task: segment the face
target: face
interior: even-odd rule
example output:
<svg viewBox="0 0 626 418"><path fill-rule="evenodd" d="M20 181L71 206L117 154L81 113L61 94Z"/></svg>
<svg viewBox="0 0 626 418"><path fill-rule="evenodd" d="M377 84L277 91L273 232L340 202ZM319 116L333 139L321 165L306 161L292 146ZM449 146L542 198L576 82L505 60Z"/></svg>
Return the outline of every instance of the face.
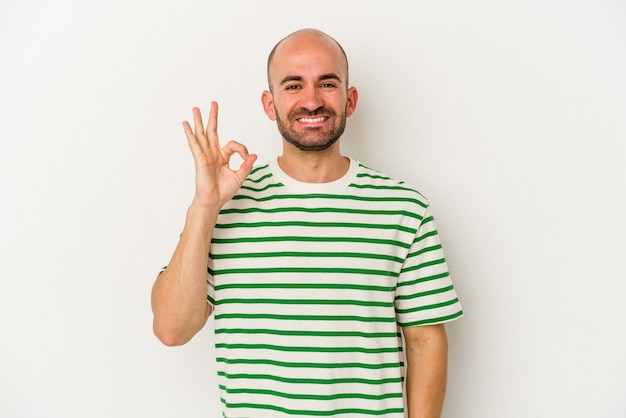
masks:
<svg viewBox="0 0 626 418"><path fill-rule="evenodd" d="M347 76L346 62L340 50L334 42L324 37L310 35L291 38L284 41L277 49L270 67L271 92L267 91L263 93L263 103L265 112L271 120L276 120L279 131L286 142L304 151L321 151L329 149L337 141L344 131L347 118L354 112L358 95L355 88L348 88L346 84Z"/></svg>

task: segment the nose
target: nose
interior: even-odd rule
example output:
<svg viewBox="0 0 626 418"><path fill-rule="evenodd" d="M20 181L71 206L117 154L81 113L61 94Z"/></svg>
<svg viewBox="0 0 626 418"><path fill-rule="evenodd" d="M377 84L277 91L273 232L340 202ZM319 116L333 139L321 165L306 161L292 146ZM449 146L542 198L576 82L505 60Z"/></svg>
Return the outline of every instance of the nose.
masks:
<svg viewBox="0 0 626 418"><path fill-rule="evenodd" d="M312 112L320 108L323 104L320 93L317 88L313 87L309 87L304 89L303 90L301 96L300 104L302 108Z"/></svg>

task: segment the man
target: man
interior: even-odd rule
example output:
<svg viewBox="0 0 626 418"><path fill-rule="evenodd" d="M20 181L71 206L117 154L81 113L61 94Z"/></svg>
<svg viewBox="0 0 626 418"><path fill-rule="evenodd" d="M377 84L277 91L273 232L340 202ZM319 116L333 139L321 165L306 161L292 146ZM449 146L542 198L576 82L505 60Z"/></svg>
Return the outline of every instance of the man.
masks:
<svg viewBox="0 0 626 418"><path fill-rule="evenodd" d="M219 383L224 417L285 417L290 416L403 417L405 399L410 417L440 417L444 399L447 368L447 341L444 324L463 315L450 278L427 200L416 191L341 154L339 144L346 120L356 109L358 92L348 85L348 65L344 51L336 41L318 30L304 29L287 36L276 45L267 61L269 90L262 93L263 108L268 117L276 122L283 139L283 154L275 160L252 169L257 157L233 140L220 148L217 132L218 106L212 102L206 130L198 108L194 109L194 126L183 124L196 167L196 190L181 237L170 263L155 282L152 295L155 334L167 345L185 344L204 326L213 310ZM237 170L229 168L228 161L235 152L244 160ZM405 368L400 329L406 342L406 374ZM403 399L405 377L407 397Z"/></svg>

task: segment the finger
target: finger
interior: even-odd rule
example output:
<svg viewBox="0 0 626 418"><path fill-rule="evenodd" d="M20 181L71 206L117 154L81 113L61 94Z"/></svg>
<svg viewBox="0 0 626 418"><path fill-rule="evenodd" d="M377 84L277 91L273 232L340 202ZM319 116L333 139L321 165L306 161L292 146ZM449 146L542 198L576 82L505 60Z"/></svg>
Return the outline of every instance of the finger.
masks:
<svg viewBox="0 0 626 418"><path fill-rule="evenodd" d="M206 136L208 140L208 145L219 147L219 141L217 132L218 120L218 106L217 102L213 101L212 100L210 109L209 118L206 131Z"/></svg>
<svg viewBox="0 0 626 418"><path fill-rule="evenodd" d="M199 146L198 145L197 138L196 138L189 122L187 121L183 121L183 127L185 135L191 147L191 145Z"/></svg>
<svg viewBox="0 0 626 418"><path fill-rule="evenodd" d="M186 138L187 138L188 144L193 156L195 161L197 155L202 152L202 148L197 139L188 121L183 121L183 126Z"/></svg>
<svg viewBox="0 0 626 418"><path fill-rule="evenodd" d="M250 173L257 158L257 154L250 154L246 146L236 141L229 141L222 149L223 155L227 163L233 154L237 153L243 160L240 166L237 170L233 170L240 185L241 185L246 178Z"/></svg>
<svg viewBox="0 0 626 418"><path fill-rule="evenodd" d="M192 129L188 121L183 121L183 126L185 134L187 137L192 136L194 136L193 133Z"/></svg>
<svg viewBox="0 0 626 418"><path fill-rule="evenodd" d="M206 148L208 144L205 138L204 131L204 127L201 112L199 108L195 107L194 106L193 110L194 124L194 134L200 146Z"/></svg>
<svg viewBox="0 0 626 418"><path fill-rule="evenodd" d="M238 153L244 160L248 158L249 154L246 146L236 141L231 140L222 147L222 151L226 158L227 162L234 153Z"/></svg>

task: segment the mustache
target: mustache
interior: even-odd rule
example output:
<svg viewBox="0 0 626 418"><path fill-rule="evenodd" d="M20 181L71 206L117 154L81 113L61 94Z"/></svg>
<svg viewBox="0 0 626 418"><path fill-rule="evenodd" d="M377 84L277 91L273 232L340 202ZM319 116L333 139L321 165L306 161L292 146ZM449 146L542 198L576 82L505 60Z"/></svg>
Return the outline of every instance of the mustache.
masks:
<svg viewBox="0 0 626 418"><path fill-rule="evenodd" d="M294 119L304 117L313 117L322 115L327 116L334 116L337 114L333 110L322 106L312 111L303 109L291 112L290 117Z"/></svg>

